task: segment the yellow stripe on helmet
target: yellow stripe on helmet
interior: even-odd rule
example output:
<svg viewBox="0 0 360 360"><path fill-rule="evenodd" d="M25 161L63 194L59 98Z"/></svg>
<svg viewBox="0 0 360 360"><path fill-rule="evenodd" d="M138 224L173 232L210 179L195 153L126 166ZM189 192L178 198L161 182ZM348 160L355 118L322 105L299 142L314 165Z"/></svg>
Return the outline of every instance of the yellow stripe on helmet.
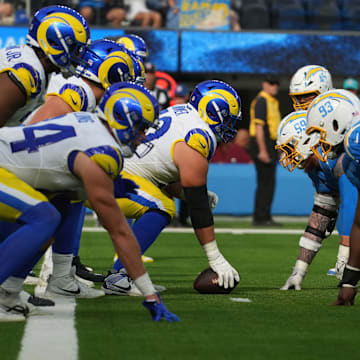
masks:
<svg viewBox="0 0 360 360"><path fill-rule="evenodd" d="M70 14L64 13L53 13L44 18L46 19L55 19L53 18L65 20L68 25L70 25L73 30L75 37L76 40L81 43L86 44L88 41L86 29L84 27L81 21L80 21L76 18Z"/></svg>
<svg viewBox="0 0 360 360"><path fill-rule="evenodd" d="M347 97L346 96L336 92L330 92L332 93L327 93L323 95L319 95L314 101L312 105L312 107L318 103L322 100L324 99L331 98L342 100L346 100L348 102L352 104L351 100Z"/></svg>
<svg viewBox="0 0 360 360"><path fill-rule="evenodd" d="M201 116L205 122L211 125L216 125L218 122L210 119L207 115L206 108L209 102L214 99L223 98L229 105L230 115L234 115L237 116L239 112L239 108L237 100L233 94L226 90L220 89L215 89L207 92L205 96L203 96L199 102L198 109Z"/></svg>
<svg viewBox="0 0 360 360"><path fill-rule="evenodd" d="M116 41L116 42L125 46L125 48L133 52L135 52L135 46L132 40L128 38L124 37L120 38Z"/></svg>
<svg viewBox="0 0 360 360"><path fill-rule="evenodd" d="M105 59L100 66L98 72L98 76L101 83L105 90L106 89L107 89L111 84L108 78L108 75L111 68L113 66L116 64L121 63L125 64L129 69L130 76L133 78L135 77L135 73L134 72L132 58L131 60L130 56L125 53L121 52L114 52L105 58Z"/></svg>
<svg viewBox="0 0 360 360"><path fill-rule="evenodd" d="M282 130L289 122L294 121L300 118L306 118L306 112L301 112L303 113L296 113L288 117L290 118L286 119L284 123L282 124L281 129Z"/></svg>
<svg viewBox="0 0 360 360"><path fill-rule="evenodd" d="M306 80L308 80L311 76L319 71L324 71L324 68L320 67L315 67L317 68L312 69L308 72L306 76Z"/></svg>
<svg viewBox="0 0 360 360"><path fill-rule="evenodd" d="M142 115L145 120L149 122L153 123L155 119L155 113L153 105L151 101L147 96L147 95L140 91L136 89L130 88L126 88L124 89L119 89L110 97L106 103L105 109L106 113L112 115L108 119L109 125L113 128L120 130L126 129L127 127L120 124L114 119L112 112L116 102L121 99L130 97L139 102L141 106L142 110Z"/></svg>

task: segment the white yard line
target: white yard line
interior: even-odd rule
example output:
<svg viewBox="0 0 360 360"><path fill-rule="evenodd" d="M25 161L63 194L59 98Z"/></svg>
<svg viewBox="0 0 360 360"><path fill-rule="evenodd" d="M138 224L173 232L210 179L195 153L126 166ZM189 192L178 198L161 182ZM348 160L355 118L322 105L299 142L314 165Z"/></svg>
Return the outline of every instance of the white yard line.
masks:
<svg viewBox="0 0 360 360"><path fill-rule="evenodd" d="M43 310L52 312L48 315L38 315L30 316L27 320L22 341L22 345L18 360L77 360L78 354L78 345L75 324L75 314L76 300L72 298L64 298L60 297L55 299L57 305L53 308L47 308ZM304 230L298 229L264 228L260 229L252 228L217 228L216 233L240 235L247 234L302 234ZM193 228L184 228L168 227L164 229L164 233L193 233ZM101 227L84 227L83 232L105 232L105 229ZM337 230L332 233L337 235Z"/></svg>
<svg viewBox="0 0 360 360"><path fill-rule="evenodd" d="M270 228L263 228L259 229L253 228L217 228L214 232L221 234L232 234L236 235L251 234L285 234L283 235L290 234L303 234L305 229L292 229ZM193 229L191 228L168 227L163 230L163 232L168 233L193 233ZM106 232L105 228L99 227L84 227L83 230L85 232ZM332 234L337 235L338 233L335 229Z"/></svg>
<svg viewBox="0 0 360 360"><path fill-rule="evenodd" d="M73 298L63 298L57 297L55 300L56 303L55 307L49 307L43 308L43 312L49 313L45 315L37 315L29 316L26 322L24 334L22 340L22 344L18 359L19 360L77 360L78 356L78 346L77 335L75 325L75 314L76 300Z"/></svg>

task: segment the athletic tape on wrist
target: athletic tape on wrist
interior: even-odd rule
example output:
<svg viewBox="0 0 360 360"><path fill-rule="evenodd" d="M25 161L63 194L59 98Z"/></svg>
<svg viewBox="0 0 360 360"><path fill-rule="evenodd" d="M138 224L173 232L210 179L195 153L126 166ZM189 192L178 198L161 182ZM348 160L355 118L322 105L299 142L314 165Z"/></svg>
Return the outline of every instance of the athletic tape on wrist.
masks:
<svg viewBox="0 0 360 360"><path fill-rule="evenodd" d="M218 248L216 240L214 240L210 242L203 245L202 246L206 255L207 256L209 261L213 260L221 254Z"/></svg>
<svg viewBox="0 0 360 360"><path fill-rule="evenodd" d="M322 244L318 242L311 239L307 238L304 236L300 237L299 246L311 251L318 252L320 249L322 245Z"/></svg>
<svg viewBox="0 0 360 360"><path fill-rule="evenodd" d="M316 192L314 195L314 204L320 206L333 206L337 208L338 204L337 199L331 196L320 194Z"/></svg>
<svg viewBox="0 0 360 360"><path fill-rule="evenodd" d="M134 282L136 286L142 293L145 297L148 296L152 295L156 293L156 291L149 276L147 272L145 273L136 279L135 278Z"/></svg>

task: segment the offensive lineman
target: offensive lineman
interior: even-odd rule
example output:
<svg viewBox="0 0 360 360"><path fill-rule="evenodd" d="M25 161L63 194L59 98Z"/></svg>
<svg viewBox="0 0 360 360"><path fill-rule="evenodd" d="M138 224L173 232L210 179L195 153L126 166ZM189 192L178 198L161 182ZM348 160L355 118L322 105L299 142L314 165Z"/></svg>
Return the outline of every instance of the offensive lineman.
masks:
<svg viewBox="0 0 360 360"><path fill-rule="evenodd" d="M97 110L97 115L79 112L45 122L39 125L32 125L24 127L4 128L0 132L1 143L0 148L0 218L6 221L15 221L21 225L17 230L6 238L0 245L0 321L23 321L30 310L22 301L19 295L22 287L21 278L24 268L36 263L42 255L47 244L66 214L61 211L61 204L80 199L85 195L111 236L116 251L126 266L137 287L146 298L143 304L151 313L153 320L158 321L163 318L169 321L178 321L177 316L169 312L159 298L142 263L139 249L136 240L115 200L113 180L123 167L122 147L126 145L136 148L145 137L144 132L147 127L156 125L158 114L158 106L155 99L141 86L131 83L122 83L111 86L106 92ZM81 284L74 288L69 288L62 277L56 277L48 284L62 289L64 293L76 294L81 292ZM55 207L46 195L59 195L53 199ZM14 274L21 276L14 279ZM43 192L35 190L39 187Z"/></svg>
<svg viewBox="0 0 360 360"><path fill-rule="evenodd" d="M88 26L84 18L73 9L57 5L44 8L36 12L30 25L27 37L27 45L16 46L0 50L0 91L2 95L0 99L0 126L7 125L13 126L21 124L27 115L40 105L46 90L49 74L61 70L65 72L74 72L76 64L81 63L81 58L90 39L90 34Z"/></svg>
<svg viewBox="0 0 360 360"><path fill-rule="evenodd" d="M136 194L129 194L129 198L118 199L118 203L127 218L137 219L132 228L141 248L142 254L154 242L164 227L168 224L175 213L175 204L169 193L178 197L184 197L189 205L192 223L196 235L208 259L210 266L219 276L219 285L226 288L233 287L235 282L240 280L239 274L224 257L219 250L215 239L213 219L206 186L209 163L215 151L217 141L228 142L236 135L238 123L241 119L241 111L240 98L232 87L222 81L210 80L198 84L192 94L188 104L172 106L161 113L159 129L147 133L146 141L138 147L136 155L126 161L122 174L123 178L134 181L139 187ZM108 276L104 281L103 288L106 293L124 295L124 293L111 285L121 273L115 273ZM118 260L114 266L115 271L127 266Z"/></svg>

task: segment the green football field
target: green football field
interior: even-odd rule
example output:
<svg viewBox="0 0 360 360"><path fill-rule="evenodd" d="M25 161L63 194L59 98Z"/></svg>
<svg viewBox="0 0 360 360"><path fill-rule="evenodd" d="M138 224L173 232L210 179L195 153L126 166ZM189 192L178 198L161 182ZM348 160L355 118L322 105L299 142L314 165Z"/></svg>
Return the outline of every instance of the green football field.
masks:
<svg viewBox="0 0 360 360"><path fill-rule="evenodd" d="M299 234L268 234L217 234L217 241L223 253L240 272L241 282L230 295L200 295L193 290L192 285L196 275L208 266L205 256L192 233L163 233L146 255L155 257L155 262L146 266L154 282L169 288L162 296L167 307L181 318L181 323L153 322L148 312L141 304L141 298L108 296L100 299L88 300L77 300L75 323L78 341L78 360L145 359L283 359L302 360L359 359L360 305L348 308L331 306L338 293L336 278L325 275L328 269L335 264L338 242L337 235L327 239L305 278L302 291L279 291L291 272L297 256ZM110 239L104 232L83 232L81 255L83 262L93 266L97 272L105 272L109 269L113 255ZM0 323L1 360L17 359L21 346L25 323ZM51 352L45 351L43 359L54 360L61 350L61 346ZM225 222L218 225L234 229L238 227L244 229L244 223ZM45 343L52 336L51 329L36 334ZM285 229L302 229L305 225L287 223ZM233 302L230 298L248 298L251 302ZM33 360L30 352L25 360Z"/></svg>

